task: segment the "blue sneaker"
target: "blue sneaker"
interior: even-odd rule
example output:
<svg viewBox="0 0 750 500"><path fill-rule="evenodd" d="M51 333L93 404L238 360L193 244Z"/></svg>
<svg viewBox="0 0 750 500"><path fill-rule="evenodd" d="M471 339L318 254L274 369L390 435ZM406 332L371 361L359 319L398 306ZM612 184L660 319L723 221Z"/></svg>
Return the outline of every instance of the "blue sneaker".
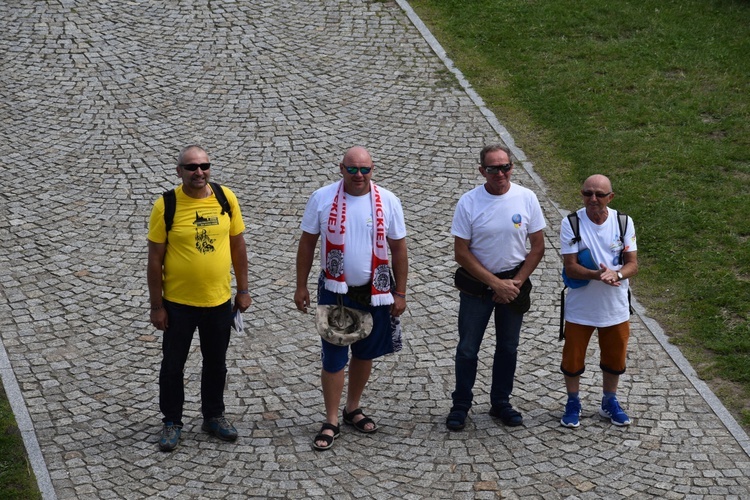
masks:
<svg viewBox="0 0 750 500"><path fill-rule="evenodd" d="M568 399L565 409L565 412L560 422L562 426L573 428L577 428L580 424L579 419L581 412L581 404L579 399Z"/></svg>
<svg viewBox="0 0 750 500"><path fill-rule="evenodd" d="M202 426L202 430L217 437L222 440L227 441L234 441L237 439L238 435L236 428L227 420L225 416L221 415L221 416L208 419L204 419Z"/></svg>
<svg viewBox="0 0 750 500"><path fill-rule="evenodd" d="M165 422L162 431L159 443L159 447L161 451L172 451L177 447L181 434L181 427L171 422Z"/></svg>
<svg viewBox="0 0 750 500"><path fill-rule="evenodd" d="M612 424L619 426L627 426L631 424L631 421L627 414L623 411L616 397L612 397L607 403L603 402L599 410L599 415L604 418L609 418Z"/></svg>

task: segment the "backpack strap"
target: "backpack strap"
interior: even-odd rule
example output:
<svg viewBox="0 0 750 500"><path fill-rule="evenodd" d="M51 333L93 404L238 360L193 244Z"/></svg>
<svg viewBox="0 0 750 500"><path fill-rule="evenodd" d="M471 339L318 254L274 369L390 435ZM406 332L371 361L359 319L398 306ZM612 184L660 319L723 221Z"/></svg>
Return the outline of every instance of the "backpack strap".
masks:
<svg viewBox="0 0 750 500"><path fill-rule="evenodd" d="M564 327L565 321L565 292L568 287L565 285L561 292L560 297L560 317L559 332L559 336L558 341L561 341L565 339L565 331Z"/></svg>
<svg viewBox="0 0 750 500"><path fill-rule="evenodd" d="M223 189L220 184L214 182L210 182L210 185L222 209L221 215L228 214L231 220L232 216L231 208Z"/></svg>
<svg viewBox="0 0 750 500"><path fill-rule="evenodd" d="M570 243L579 243L581 240L579 226L579 218L576 211L566 215L574 235L574 236ZM559 336L558 340L561 341L565 338L564 331L565 315L564 317L565 297L565 292L568 287L564 284L560 297L560 315Z"/></svg>
<svg viewBox="0 0 750 500"><path fill-rule="evenodd" d="M163 193L164 203L164 217L166 230L167 234L171 229L173 222L175 214L176 208L176 194L174 189L172 189Z"/></svg>
<svg viewBox="0 0 750 500"><path fill-rule="evenodd" d="M622 265L623 263L623 256L625 245L624 246L625 239L625 235L627 228L628 222L628 218L627 214L621 213L618 212L618 224L620 233L619 237L622 247L619 257L619 264Z"/></svg>
<svg viewBox="0 0 750 500"><path fill-rule="evenodd" d="M622 249L619 256L619 262L621 266L623 263L623 256L625 245L624 246L625 239L625 235L627 228L628 222L628 218L627 214L622 213L618 212L618 222L620 233L620 240L622 245ZM629 311L631 315L635 312L632 306L631 295L631 290L629 286L628 291L628 297Z"/></svg>
<svg viewBox="0 0 750 500"><path fill-rule="evenodd" d="M581 240L579 226L579 219L576 212L573 212L567 215L568 220L574 235L573 240L572 238L571 243L579 243Z"/></svg>

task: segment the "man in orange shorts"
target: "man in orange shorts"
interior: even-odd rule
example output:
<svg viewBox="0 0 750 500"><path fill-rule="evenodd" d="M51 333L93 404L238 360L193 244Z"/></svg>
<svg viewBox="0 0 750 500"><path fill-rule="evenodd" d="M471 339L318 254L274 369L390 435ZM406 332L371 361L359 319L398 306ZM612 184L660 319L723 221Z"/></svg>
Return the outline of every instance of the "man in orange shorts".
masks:
<svg viewBox="0 0 750 500"><path fill-rule="evenodd" d="M562 357L561 370L564 374L568 399L560 425L572 428L578 427L581 410L579 394L580 376L585 370L585 356L591 336L597 329L601 354L600 364L603 374L603 398L598 414L618 426L630 426L631 420L621 408L616 396L620 376L626 370L626 353L630 330L629 325L630 308L628 279L638 273L636 237L632 218L621 216L608 206L614 196L610 180L602 175L594 175L585 180L581 192L585 206L576 212L579 230L577 239L569 218L563 220L560 233L564 267L567 277L585 284L569 289L565 302L565 340ZM593 262L599 267L595 270L581 263L579 252L589 250Z"/></svg>

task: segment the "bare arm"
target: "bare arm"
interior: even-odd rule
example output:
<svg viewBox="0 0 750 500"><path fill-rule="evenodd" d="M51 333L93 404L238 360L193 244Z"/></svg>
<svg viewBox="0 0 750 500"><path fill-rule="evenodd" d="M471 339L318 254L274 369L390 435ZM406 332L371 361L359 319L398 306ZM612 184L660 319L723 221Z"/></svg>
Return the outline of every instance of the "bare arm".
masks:
<svg viewBox="0 0 750 500"><path fill-rule="evenodd" d="M392 267L395 283L395 292L402 295L406 295L406 290L408 271L408 255L406 242L405 238L395 240L388 238L387 240L391 253ZM396 317L401 315L406 309L406 298L398 295L394 294L394 303L391 309L391 314Z"/></svg>
<svg viewBox="0 0 750 500"><path fill-rule="evenodd" d="M533 272L536 268L544 255L545 249L544 233L541 230L534 233L529 234L528 237L530 244L530 250L526 257L524 264L513 279L522 284Z"/></svg>
<svg viewBox="0 0 750 500"><path fill-rule="evenodd" d="M299 241L296 262L296 288L294 296L294 301L297 309L305 313L307 312L307 307L310 306L310 297L307 285L307 281L311 270L319 234L312 234L303 231Z"/></svg>
<svg viewBox="0 0 750 500"><path fill-rule="evenodd" d="M637 275L639 269L638 264L637 255L637 251L623 253L623 266L620 270L620 272L623 276L623 280Z"/></svg>
<svg viewBox="0 0 750 500"><path fill-rule="evenodd" d="M168 325L168 317L166 311L163 307L162 294L162 274L165 252L166 254L166 243L155 243L149 240L148 246L147 278L150 306L151 306L150 319L155 328L164 331Z"/></svg>
<svg viewBox="0 0 750 500"><path fill-rule="evenodd" d="M243 233L234 236L230 236L230 248L232 264L236 280L237 290L249 291L248 286L248 263L246 245L244 238ZM235 304L234 309L243 312L248 309L252 302L249 293L237 293L235 297Z"/></svg>

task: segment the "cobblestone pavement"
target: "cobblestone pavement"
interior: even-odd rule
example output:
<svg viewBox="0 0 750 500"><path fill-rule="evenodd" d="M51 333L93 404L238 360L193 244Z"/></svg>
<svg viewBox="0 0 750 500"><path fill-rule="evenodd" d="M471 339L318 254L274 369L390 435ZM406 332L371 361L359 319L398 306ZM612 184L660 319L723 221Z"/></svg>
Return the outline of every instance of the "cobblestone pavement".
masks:
<svg viewBox="0 0 750 500"><path fill-rule="evenodd" d="M634 317L628 372L622 379L621 399L635 421L629 429L617 428L595 416L600 382L594 345L582 385L584 414L579 430L558 426L565 399L557 338L560 259L555 238L561 215L529 172L517 167L514 180L537 191L548 219L547 254L535 276L534 306L524 325L514 402L526 416L523 428L505 428L488 416L488 387L493 341L490 334L483 345L475 406L464 433L450 433L443 427L452 388L457 298L450 279L454 268L450 222L458 195L481 182L474 167L480 146L498 140L498 134L398 5L392 1L278 0L61 1L16 0L0 3L0 114L6 187L1 199L0 235L9 245L0 257L0 335L48 471L50 498L232 498L259 497L404 498L747 498L750 494L750 460L743 446L640 317ZM402 197L408 221L410 257L409 308L403 320L408 342L402 352L377 362L363 405L382 429L366 437L346 428L330 452L314 452L309 445L322 420L318 342L309 317L293 309L294 262L301 215L309 193L336 178L336 166L345 148L357 143L370 147L378 166L374 179ZM186 425L180 447L170 455L158 451L157 377L161 335L149 326L145 277L147 217L154 199L178 181L172 166L178 148L194 141L206 146L215 165L214 179L233 187L243 205L251 259L252 309L245 314L246 332L233 337L228 360L227 410L242 435L236 444L221 443L200 431L198 341L186 370Z"/></svg>

